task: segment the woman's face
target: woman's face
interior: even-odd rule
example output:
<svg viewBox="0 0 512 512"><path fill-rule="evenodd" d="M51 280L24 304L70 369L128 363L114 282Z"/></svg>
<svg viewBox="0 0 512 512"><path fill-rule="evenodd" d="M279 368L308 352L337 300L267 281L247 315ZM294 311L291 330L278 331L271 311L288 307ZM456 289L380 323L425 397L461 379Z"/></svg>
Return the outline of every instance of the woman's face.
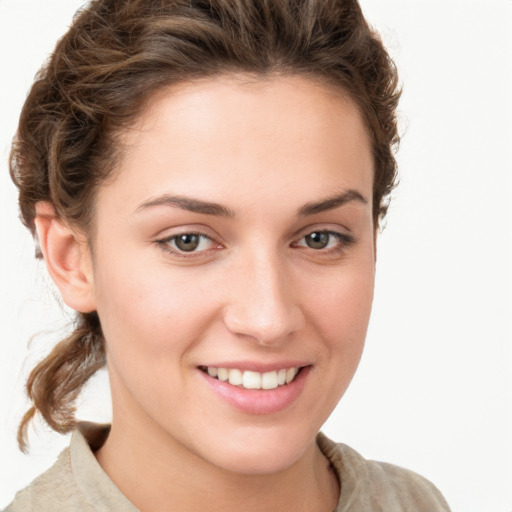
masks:
<svg viewBox="0 0 512 512"><path fill-rule="evenodd" d="M360 359L372 303L375 252L371 202L373 169L370 141L354 104L327 88L302 77L279 77L255 81L241 76L217 78L172 88L157 96L140 120L125 136L126 150L115 179L98 190L92 274L94 300L106 339L113 399L114 425L127 436L158 438L217 467L244 473L266 473L287 468L313 447L315 435L345 391Z"/></svg>

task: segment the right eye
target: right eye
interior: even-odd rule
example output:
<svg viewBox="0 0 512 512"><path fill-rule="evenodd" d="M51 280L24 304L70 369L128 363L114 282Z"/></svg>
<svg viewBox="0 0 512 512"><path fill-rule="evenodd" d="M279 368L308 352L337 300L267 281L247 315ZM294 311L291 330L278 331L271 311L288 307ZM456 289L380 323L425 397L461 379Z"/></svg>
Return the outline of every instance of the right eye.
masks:
<svg viewBox="0 0 512 512"><path fill-rule="evenodd" d="M214 241L205 234L191 232L189 233L182 233L168 237L158 241L158 244L162 246L166 250L172 253L185 256L188 253L199 253L214 248L216 245Z"/></svg>

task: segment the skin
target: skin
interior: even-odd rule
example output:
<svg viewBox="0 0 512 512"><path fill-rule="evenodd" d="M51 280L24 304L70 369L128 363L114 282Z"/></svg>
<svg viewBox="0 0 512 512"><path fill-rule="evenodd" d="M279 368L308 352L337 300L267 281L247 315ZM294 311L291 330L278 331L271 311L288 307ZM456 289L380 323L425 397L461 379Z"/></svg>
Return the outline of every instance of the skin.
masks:
<svg viewBox="0 0 512 512"><path fill-rule="evenodd" d="M84 236L56 218L48 204L39 204L36 224L48 267L66 302L79 311L98 310L106 340L113 406L112 433L96 455L100 464L125 495L141 510L203 511L206 501L209 510L255 510L333 511L340 489L314 439L317 433L349 385L361 356L372 303L375 267L375 229L372 216L373 163L369 138L357 109L349 99L326 86L304 78L283 76L254 80L241 75L185 84L158 93L136 124L124 136L125 152L114 179L99 189L95 205L95 228L92 254ZM310 367L300 394L289 406L272 414L252 414L239 410L212 391L199 367L234 361L268 364L294 360ZM216 203L225 210L195 212L168 200L170 196ZM196 251L181 253L172 237L188 233L204 234ZM328 231L326 248L310 247L309 233ZM329 203L325 200L345 194L346 202Z"/></svg>

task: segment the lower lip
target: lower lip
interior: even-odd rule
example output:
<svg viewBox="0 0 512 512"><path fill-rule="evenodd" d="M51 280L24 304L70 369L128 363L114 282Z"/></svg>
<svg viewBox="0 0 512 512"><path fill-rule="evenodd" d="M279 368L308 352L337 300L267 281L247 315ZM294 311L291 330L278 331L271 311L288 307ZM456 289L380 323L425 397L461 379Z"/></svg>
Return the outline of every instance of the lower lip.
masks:
<svg viewBox="0 0 512 512"><path fill-rule="evenodd" d="M306 379L311 368L309 365L308 367L303 367L291 383L276 388L271 390L253 390L231 385L229 382L221 381L200 370L199 371L212 390L219 396L231 405L243 412L256 415L265 415L277 413L291 406L299 397L304 387Z"/></svg>

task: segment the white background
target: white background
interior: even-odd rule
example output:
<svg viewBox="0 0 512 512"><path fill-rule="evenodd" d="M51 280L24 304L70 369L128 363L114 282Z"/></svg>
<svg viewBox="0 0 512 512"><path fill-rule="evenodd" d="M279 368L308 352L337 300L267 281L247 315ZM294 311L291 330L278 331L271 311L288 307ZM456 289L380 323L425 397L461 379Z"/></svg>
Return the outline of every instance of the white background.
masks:
<svg viewBox="0 0 512 512"><path fill-rule="evenodd" d="M512 512L512 234L512 76L512 2L508 0L360 0L369 21L378 28L398 63L404 88L401 115L402 146L399 155L401 182L378 247L378 274L375 303L365 355L351 387L324 429L329 436L353 446L365 456L406 466L431 479L444 493L454 512ZM63 314L41 265L34 263L32 241L17 220L16 192L8 177L6 161L20 108L36 71L70 21L79 0L0 0L0 352L0 508L8 503L15 492L52 463L67 441L40 425L33 435L29 457L16 451L15 428L26 406L22 385L32 364L61 334ZM94 419L109 418L104 373L92 385L80 416ZM28 351L28 339L40 332Z"/></svg>

